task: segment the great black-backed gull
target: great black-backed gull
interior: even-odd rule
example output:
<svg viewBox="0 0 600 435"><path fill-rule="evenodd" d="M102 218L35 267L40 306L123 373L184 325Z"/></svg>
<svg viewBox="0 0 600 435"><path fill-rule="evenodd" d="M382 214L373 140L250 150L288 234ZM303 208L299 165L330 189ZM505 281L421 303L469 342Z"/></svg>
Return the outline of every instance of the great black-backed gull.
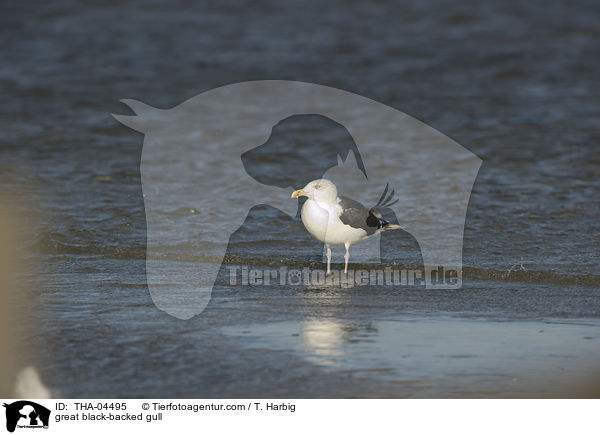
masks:
<svg viewBox="0 0 600 435"><path fill-rule="evenodd" d="M370 209L365 207L357 201L343 196L338 197L337 189L334 183L326 179L318 179L310 182L303 188L293 192L291 198L297 198L304 195L308 198L302 207L301 214L302 221L309 233L319 240L325 243L327 254L327 274L331 273L331 245L344 244L346 251L344 258L345 262L344 273L347 273L349 257L349 249L351 245L387 230L402 229L400 225L390 223L383 219L380 213L374 209L380 206L389 206L397 201L390 202L393 196L394 190L386 197L388 187L387 185L379 201L375 207Z"/></svg>

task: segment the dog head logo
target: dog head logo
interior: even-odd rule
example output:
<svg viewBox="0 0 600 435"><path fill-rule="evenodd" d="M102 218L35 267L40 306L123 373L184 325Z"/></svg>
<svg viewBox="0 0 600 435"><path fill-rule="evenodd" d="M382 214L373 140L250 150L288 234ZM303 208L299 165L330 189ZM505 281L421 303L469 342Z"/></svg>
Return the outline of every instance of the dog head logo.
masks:
<svg viewBox="0 0 600 435"><path fill-rule="evenodd" d="M4 404L6 416L6 427L9 432L14 432L17 427L34 428L47 428L49 424L50 410L34 402L25 400L21 400L8 404Z"/></svg>
<svg viewBox="0 0 600 435"><path fill-rule="evenodd" d="M304 186L289 184L294 180L330 177L344 194L364 204L375 205L386 187L394 191L397 202L390 206L398 221L418 242L423 259L426 288L460 288L462 284L462 247L464 224L471 190L482 160L456 142L423 123L393 108L352 93L316 84L285 81L256 81L230 85L208 91L167 110L157 109L133 100L122 100L135 112L135 116L113 115L119 122L145 135L141 163L141 174L147 223L147 279L152 298L157 307L178 318L186 319L200 313L207 305L231 234L239 228L253 206L266 203L292 217L296 216L298 203L290 200L291 192ZM338 148L322 147L322 152L305 152L302 142L297 144L298 158L309 159L315 164L315 173L295 174L293 165L278 173L276 160L268 174L254 174L249 163L262 147L272 147L279 127L286 120L299 115L319 115L344 128L352 141ZM360 262L379 262L378 239L374 239L367 249L356 249ZM431 275L440 268L451 272L452 280L432 280ZM189 260L191 249L202 254Z"/></svg>

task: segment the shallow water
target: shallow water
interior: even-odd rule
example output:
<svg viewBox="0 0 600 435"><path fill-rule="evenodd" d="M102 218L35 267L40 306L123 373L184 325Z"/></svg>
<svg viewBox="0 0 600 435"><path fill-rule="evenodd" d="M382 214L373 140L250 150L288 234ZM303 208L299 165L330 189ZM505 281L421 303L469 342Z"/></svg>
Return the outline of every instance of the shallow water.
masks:
<svg viewBox="0 0 600 435"><path fill-rule="evenodd" d="M38 321L38 328L22 328L44 381L60 396L276 397L541 396L561 393L541 387L539 381L595 365L598 343L596 324L600 315L599 197L600 179L597 26L600 13L598 3L484 2L469 6L448 2L415 2L396 7L353 2L307 3L304 8L258 1L250 10L235 2L202 6L180 1L169 8L156 2L108 4L93 8L64 0L31 8L17 5L3 7L0 46L3 57L0 80L5 90L0 112L2 191L19 197L12 204L23 211L30 270L21 278L28 320ZM300 222L261 204L251 209L245 226L234 234L207 310L190 321L179 321L156 309L149 295L145 276L146 228L140 173L142 136L118 124L109 113L129 113L119 100L132 97L161 108L171 107L205 90L235 82L276 78L320 83L363 95L404 111L449 136L484 160L472 191L465 227L463 289L440 292L417 287L366 286L349 289L229 285L228 265L259 267L320 267L321 246L307 236ZM384 263L410 268L423 265L417 242L405 232L387 239ZM210 256L210 245L173 235L172 268L220 260ZM340 340L323 338L326 350L343 353L328 364L301 339L303 323L329 322ZM414 344L433 328L430 347L415 348L408 358L385 348L387 343ZM168 218L194 223L194 209L203 203L166 211ZM302 140L336 142L324 132L299 125ZM310 158L288 150L279 156L299 158L298 172L311 170ZM256 163L277 176L277 163L264 155ZM514 343L519 355L491 346L493 342ZM483 329L465 339L458 337L472 326ZM415 339L401 335L400 328L408 328ZM536 363L548 369L533 375ZM413 370L405 377L405 362ZM565 391L573 378L565 376Z"/></svg>
<svg viewBox="0 0 600 435"><path fill-rule="evenodd" d="M244 347L294 351L308 361L329 370L349 372L366 378L372 377L394 384L406 384L406 395L412 397L440 397L494 396L498 397L539 396L564 393L576 382L596 376L600 347L590 346L589 341L599 339L600 325L597 321L516 321L504 322L469 319L406 317L392 321L360 322L336 319L308 318L299 322L281 322L225 328L225 334L237 336L244 341Z"/></svg>

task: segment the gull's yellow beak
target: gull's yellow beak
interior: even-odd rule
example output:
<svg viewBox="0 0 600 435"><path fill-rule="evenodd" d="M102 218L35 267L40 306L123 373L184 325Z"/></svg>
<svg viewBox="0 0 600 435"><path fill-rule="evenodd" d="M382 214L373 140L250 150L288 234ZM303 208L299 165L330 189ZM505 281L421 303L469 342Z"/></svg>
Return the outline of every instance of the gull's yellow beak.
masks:
<svg viewBox="0 0 600 435"><path fill-rule="evenodd" d="M296 190L292 193L291 198L297 198L301 196L308 196L307 192L301 189L297 190Z"/></svg>

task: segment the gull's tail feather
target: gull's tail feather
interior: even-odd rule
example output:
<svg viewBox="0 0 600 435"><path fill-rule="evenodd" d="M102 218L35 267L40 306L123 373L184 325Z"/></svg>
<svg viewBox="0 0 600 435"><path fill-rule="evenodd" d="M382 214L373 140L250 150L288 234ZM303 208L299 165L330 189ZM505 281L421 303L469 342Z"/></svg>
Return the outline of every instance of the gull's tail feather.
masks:
<svg viewBox="0 0 600 435"><path fill-rule="evenodd" d="M388 223L382 227L385 230L391 230L402 229L406 229L402 226L397 224Z"/></svg>
<svg viewBox="0 0 600 435"><path fill-rule="evenodd" d="M389 207L392 205L396 204L399 200L399 198L392 202L395 192L394 188L386 197L389 187L389 183L387 183L385 188L379 200L375 206L373 207L374 209L378 208Z"/></svg>
<svg viewBox="0 0 600 435"><path fill-rule="evenodd" d="M379 200L375 206L372 208L378 208L384 201L384 199L387 193L389 187L389 183L387 183L385 188Z"/></svg>
<svg viewBox="0 0 600 435"><path fill-rule="evenodd" d="M400 199L393 200L394 198L395 190L393 189L388 195L389 186L388 182L379 200L375 206L370 210L370 213L376 221L377 228L384 230L390 230L403 229L405 228L397 224L390 223L383 218L381 213L378 209L389 207L397 203Z"/></svg>

